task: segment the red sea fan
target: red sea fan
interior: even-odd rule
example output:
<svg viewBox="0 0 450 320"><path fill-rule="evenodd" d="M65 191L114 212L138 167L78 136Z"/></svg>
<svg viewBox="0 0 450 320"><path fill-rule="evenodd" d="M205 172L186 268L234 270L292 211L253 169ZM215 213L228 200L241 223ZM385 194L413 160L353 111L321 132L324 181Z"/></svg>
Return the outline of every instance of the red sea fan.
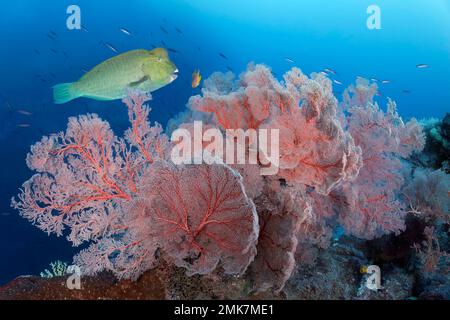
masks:
<svg viewBox="0 0 450 320"><path fill-rule="evenodd" d="M151 222L158 231L158 236L165 252L172 258L176 265L186 268L189 274L210 274L219 264L227 274L242 274L253 260L256 253L256 245L258 234L258 217L253 202L246 196L241 176L226 165L197 165L177 166L165 164L157 168L155 174L156 179L149 187L144 197L152 196L150 207L153 213Z"/></svg>
<svg viewBox="0 0 450 320"><path fill-rule="evenodd" d="M103 121L95 115L88 115L75 118L70 118L67 132L44 138L34 146L27 158L27 162L30 168L39 172L24 184L18 201L13 200L12 205L19 210L23 216L35 224L44 231L61 235L66 227L72 229L68 239L77 245L84 241L97 238L108 232L110 225L119 219L118 215L122 204L131 200L136 183L135 178L131 172L134 166L133 159L123 140L117 139L112 132L108 123Z"/></svg>
<svg viewBox="0 0 450 320"><path fill-rule="evenodd" d="M159 261L159 251L168 260L180 267L184 267L189 275L198 274L210 274L219 266L228 274L241 275L253 260L256 253L256 244L258 233L258 219L254 205L246 196L240 176L226 165L205 165L175 166L167 162L157 162L143 179L146 185L138 198L127 204L122 226L117 225L114 236L101 239L76 256L74 262L88 274L94 274L101 270L110 270L120 278L136 279L145 271L156 266Z"/></svg>
<svg viewBox="0 0 450 320"><path fill-rule="evenodd" d="M344 132L336 115L337 102L332 93L331 82L321 74L313 74L311 79L302 79L297 86L300 98L301 108L294 108L290 112L286 112L268 123L268 127L280 128L280 148L281 152L280 163L281 170L280 175L288 181L307 185L314 186L319 193L327 194L332 190L345 181L352 181L358 174L361 163L361 150L355 146L352 138Z"/></svg>
<svg viewBox="0 0 450 320"><path fill-rule="evenodd" d="M404 220L406 214L404 204L397 199L397 189L390 189L382 190L366 184L359 184L357 180L354 185L347 185L343 187L343 191L346 197L346 205L341 210L339 221L347 233L363 239L373 239L389 233L398 234L405 229Z"/></svg>
<svg viewBox="0 0 450 320"><path fill-rule="evenodd" d="M378 92L378 87L376 83L371 83L366 79L358 77L356 81L356 85L352 85L347 88L344 92L343 97L343 104L345 109L358 106L361 107L365 107L367 104L372 102L375 96Z"/></svg>
<svg viewBox="0 0 450 320"><path fill-rule="evenodd" d="M325 130L320 128L320 122L313 119L308 122L300 109L296 109L290 114L284 114L275 118L267 124L267 128L278 128L280 131L280 171L279 175L291 183L300 183L315 187L318 192L327 194L334 188L344 181L354 179L357 175L361 165L360 156L361 152L359 148L354 146L352 139L344 134L342 130L337 127L332 128L328 125ZM333 132L328 132L329 128Z"/></svg>
<svg viewBox="0 0 450 320"><path fill-rule="evenodd" d="M290 183L301 183L315 187L317 191L326 194L345 181L350 181L357 176L361 163L361 150L355 146L351 137L344 131L336 115L337 102L332 93L331 81L320 74L313 74L311 79L302 74L299 69L294 68L285 75L285 83L280 83L274 78L269 68L262 65L250 66L248 70L240 76L240 80L233 83L229 76L226 80L231 84L223 85L224 81L217 81L225 75L216 74L203 90L203 96L192 97L189 103L191 109L215 115L215 122L221 129L233 129L237 128L248 129L277 129L280 133L280 176ZM220 83L220 88L215 88L216 83ZM260 159L264 156L260 153Z"/></svg>
<svg viewBox="0 0 450 320"><path fill-rule="evenodd" d="M137 149L136 155L140 157L142 162L152 163L156 159L168 159L170 148L170 144L167 136L163 132L163 128L158 124L152 126L148 120L151 109L144 104L152 98L149 95L132 93L122 101L128 106L129 119L131 126L125 133L125 137L128 143Z"/></svg>
<svg viewBox="0 0 450 320"><path fill-rule="evenodd" d="M159 245L150 234L143 238L139 238L133 233L143 228L145 229L145 225L138 228L131 228L121 235L117 235L114 237L104 237L93 243L87 248L78 253L74 258L73 263L81 269L84 275L94 275L105 270L113 272L119 279L128 279L137 280L142 273L157 266L159 262L157 252Z"/></svg>
<svg viewBox="0 0 450 320"><path fill-rule="evenodd" d="M124 219L124 206L134 199L139 191L142 176L154 160L166 157L169 144L167 137L163 135L160 125L151 126L148 120L149 108L143 104L151 97L137 93L130 93L129 98L125 99L129 112L131 127L127 132L127 141L114 135L108 123L91 114L70 118L66 132L45 137L31 148L31 153L26 157L29 168L39 173L24 184L18 200L12 200L12 205L20 211L21 215L46 232L62 235L65 228L71 229L68 239L76 245L89 240L95 240L116 232L116 225L121 225Z"/></svg>
<svg viewBox="0 0 450 320"><path fill-rule="evenodd" d="M270 115L286 108L291 104L295 104L288 91L279 84L273 77L270 70L263 65L251 66L248 71L242 74L240 81L233 83L233 79L225 74L215 73L202 91L203 96L194 96L189 101L190 108L197 111L214 114L216 123L223 129L257 129Z"/></svg>

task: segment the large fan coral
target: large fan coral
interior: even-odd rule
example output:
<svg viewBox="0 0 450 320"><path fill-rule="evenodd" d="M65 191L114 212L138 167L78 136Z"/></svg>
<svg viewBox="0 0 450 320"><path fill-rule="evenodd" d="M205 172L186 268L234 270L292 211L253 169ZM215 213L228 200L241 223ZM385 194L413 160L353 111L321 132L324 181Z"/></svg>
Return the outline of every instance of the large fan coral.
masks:
<svg viewBox="0 0 450 320"><path fill-rule="evenodd" d="M327 194L344 180L352 180L359 172L361 152L355 145L350 135L344 132L336 116L337 102L332 93L331 81L320 74L313 74L310 80L296 67L285 75L285 85L278 82L267 67L260 65L250 67L236 83L224 86L223 83L232 79L228 76L217 73L203 90L203 96L192 97L189 103L191 109L214 114L216 123L223 129L250 128L280 129L280 176L290 182L314 186L318 192ZM228 92L221 89L223 87L235 89ZM221 83L220 89L213 86L217 83Z"/></svg>
<svg viewBox="0 0 450 320"><path fill-rule="evenodd" d="M174 260L176 265L184 267L189 270L189 274L207 274L212 272L220 262L226 273L233 274L242 274L253 260L256 253L256 243L258 236L258 220L254 204L245 194L240 175L225 165L198 165L182 166L166 165L155 169L153 174L156 178L154 183L149 185L144 195L145 199L152 199L148 207L153 213L151 221L158 234L164 244L164 249Z"/></svg>
<svg viewBox="0 0 450 320"><path fill-rule="evenodd" d="M391 232L397 233L404 229L404 218L406 211L403 203L399 201L400 190L404 182L402 171L403 164L402 159L408 158L413 152L422 150L425 143L421 128L417 121L413 119L405 124L396 112L396 106L394 102L389 100L387 112L383 112L376 103L370 101L364 106L353 106L348 109L348 129L356 144L362 148L363 165L356 180L351 183L345 183L342 188L346 200L341 212L339 220L348 233L366 239L372 239ZM371 92L369 89L364 92Z"/></svg>

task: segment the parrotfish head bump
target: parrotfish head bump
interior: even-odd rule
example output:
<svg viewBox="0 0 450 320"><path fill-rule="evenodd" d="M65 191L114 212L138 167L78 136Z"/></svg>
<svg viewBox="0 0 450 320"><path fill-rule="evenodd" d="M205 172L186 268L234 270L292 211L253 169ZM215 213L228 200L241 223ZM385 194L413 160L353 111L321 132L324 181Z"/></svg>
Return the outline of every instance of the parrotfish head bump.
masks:
<svg viewBox="0 0 450 320"><path fill-rule="evenodd" d="M149 60L144 67L144 71L147 75L152 81L162 85L166 85L172 82L177 79L178 75L178 69L174 63L170 59L166 50L162 48L158 48L150 51L150 55Z"/></svg>

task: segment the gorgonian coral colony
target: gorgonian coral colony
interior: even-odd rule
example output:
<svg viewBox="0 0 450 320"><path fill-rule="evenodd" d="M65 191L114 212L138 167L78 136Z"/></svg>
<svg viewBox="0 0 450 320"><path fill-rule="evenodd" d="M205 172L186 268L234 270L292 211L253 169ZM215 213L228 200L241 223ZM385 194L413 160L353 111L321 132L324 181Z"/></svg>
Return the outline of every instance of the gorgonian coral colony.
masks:
<svg viewBox="0 0 450 320"><path fill-rule="evenodd" d="M281 82L274 78L269 68L263 65L249 65L248 70L235 81L232 74L215 73L205 81L202 94L191 98L186 112L178 118L179 126L189 127L195 119L201 119L210 127L224 129L280 129L280 159L278 175L260 176L260 165L228 165L221 163L210 165L174 165L169 158L173 146L159 125L151 125L148 118L150 110L145 104L150 97L133 92L124 102L128 107L131 126L123 138L115 137L107 122L92 114L69 119L67 132L45 137L32 147L26 164L38 173L24 184L20 194L12 203L22 215L45 232L64 235L76 246L87 242L91 245L76 255L73 262L82 268L83 273L91 275L108 269L121 278L137 279L144 271L156 267L162 259L186 269L188 274L228 274L248 277L254 291L281 290L298 264L311 263L314 250L329 247L333 227L342 226L347 234L366 239L373 239L389 233L400 233L405 227L405 216L414 203L401 196L409 170L404 160L424 146L423 130L415 119L404 123L396 112L394 101L389 101L386 113L373 100L378 87L362 79L345 91L343 102L339 105L333 94L331 81L320 72L307 77L297 67L287 72ZM409 194L417 191L413 182L408 184Z"/></svg>

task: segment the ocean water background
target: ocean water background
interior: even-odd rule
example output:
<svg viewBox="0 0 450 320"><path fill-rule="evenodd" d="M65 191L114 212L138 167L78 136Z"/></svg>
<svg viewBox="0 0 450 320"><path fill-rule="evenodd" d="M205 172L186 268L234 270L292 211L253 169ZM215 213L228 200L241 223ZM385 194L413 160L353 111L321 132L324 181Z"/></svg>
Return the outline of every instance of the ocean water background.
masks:
<svg viewBox="0 0 450 320"><path fill-rule="evenodd" d="M0 15L0 148L1 152L0 181L0 285L21 274L37 274L55 260L69 261L78 248L72 248L64 238L49 237L23 219L9 206L11 197L16 195L21 184L33 174L26 167L25 158L30 146L44 135L65 130L68 117L93 111L110 122L116 134L121 135L128 125L126 110L120 101L102 102L81 99L61 106L53 105L51 87L57 83L74 81L95 65L115 54L103 44L108 42L122 52L132 49L163 45L180 52L170 56L180 70L180 78L170 85L154 93L151 118L165 126L168 120L184 109L188 98L201 91L190 87L190 77L195 68L199 68L204 78L213 72L231 69L236 73L242 72L250 61L270 65L278 78L295 64L307 74L329 68L338 71L334 78L344 85L333 85L337 96L359 76L389 80L389 84L379 86L382 96L379 100L384 106L387 96L397 101L399 112L405 119L412 117L422 118L441 117L450 110L450 0L271 0L128 0L2 0ZM66 28L66 9L72 3L81 7L82 24L90 31L71 31ZM368 30L366 26L366 8L373 3L381 7L382 30ZM416 64L430 64L428 69L417 69ZM118 28L125 28L131 32L131 37L123 33ZM53 40L48 37L49 31L58 35ZM33 115L24 115L18 110L26 110Z"/></svg>

